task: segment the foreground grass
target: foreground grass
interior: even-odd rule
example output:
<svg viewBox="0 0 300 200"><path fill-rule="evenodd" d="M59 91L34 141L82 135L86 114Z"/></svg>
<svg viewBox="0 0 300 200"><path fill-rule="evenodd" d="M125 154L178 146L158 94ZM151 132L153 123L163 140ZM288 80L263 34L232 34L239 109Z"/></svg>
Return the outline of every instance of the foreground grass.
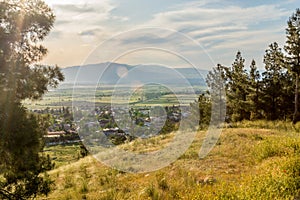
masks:
<svg viewBox="0 0 300 200"><path fill-rule="evenodd" d="M205 135L204 131L199 132L189 150L176 161L167 167L155 172L139 174L124 173L105 166L100 163L91 156L86 157L70 164L64 165L51 171L50 175L55 182L53 190L48 197L40 197L40 199L101 199L105 200L124 199L195 199L295 199L300 198L300 139L295 131L284 131L280 129L264 129L258 128L228 128L224 130L217 144L208 156L203 159L198 159L198 153ZM157 150L169 141L171 136L160 136L146 140L137 140L122 147L127 150L140 152Z"/></svg>
<svg viewBox="0 0 300 200"><path fill-rule="evenodd" d="M59 167L73 163L77 161L81 158L80 151L80 146L79 142L74 144L59 145L53 146L46 146L44 149L44 153L49 154L50 158L51 158L53 163L54 163L55 168L59 168Z"/></svg>

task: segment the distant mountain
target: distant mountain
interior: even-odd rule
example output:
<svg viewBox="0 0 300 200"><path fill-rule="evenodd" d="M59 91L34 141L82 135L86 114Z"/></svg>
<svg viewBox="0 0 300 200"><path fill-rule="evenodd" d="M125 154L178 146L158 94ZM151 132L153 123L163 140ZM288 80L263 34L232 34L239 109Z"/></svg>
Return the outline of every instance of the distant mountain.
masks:
<svg viewBox="0 0 300 200"><path fill-rule="evenodd" d="M122 84L141 83L143 84L148 83L171 84L183 84L187 81L192 85L196 85L205 86L205 78L208 72L209 71L203 70L199 70L192 68L168 68L163 66L157 65L131 65L115 63L101 63L97 64L92 64L81 66L76 66L64 68L63 67L62 71L65 76L64 84L72 84L76 83L76 85L89 84L105 84L109 85Z"/></svg>

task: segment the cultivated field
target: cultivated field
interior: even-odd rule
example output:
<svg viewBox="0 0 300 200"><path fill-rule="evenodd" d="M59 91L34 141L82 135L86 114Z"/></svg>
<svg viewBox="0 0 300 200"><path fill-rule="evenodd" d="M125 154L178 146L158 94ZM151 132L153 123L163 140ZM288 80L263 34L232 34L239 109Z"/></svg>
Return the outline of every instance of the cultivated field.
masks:
<svg viewBox="0 0 300 200"><path fill-rule="evenodd" d="M181 105L188 105L192 102L197 99L197 95L196 96L186 92L186 88L178 86L174 86L174 92L164 86L156 85L147 85L143 87L138 87L134 89L128 86L123 86L116 89L111 85L103 86L95 88L95 86L87 85L83 85L79 86L74 89L72 85L63 85L57 89L47 92L42 99L37 101L33 101L25 100L24 104L27 108L32 109L58 108L63 106L67 107L72 107L72 102L76 102L76 104L94 103L99 106L100 105L107 105L112 103L118 104L122 104L129 103L136 106L167 106L178 105L181 99ZM206 90L206 88L202 86L194 86L195 95ZM112 102L112 95L117 95L118 98L113 98ZM131 89L133 92L129 94L128 93Z"/></svg>

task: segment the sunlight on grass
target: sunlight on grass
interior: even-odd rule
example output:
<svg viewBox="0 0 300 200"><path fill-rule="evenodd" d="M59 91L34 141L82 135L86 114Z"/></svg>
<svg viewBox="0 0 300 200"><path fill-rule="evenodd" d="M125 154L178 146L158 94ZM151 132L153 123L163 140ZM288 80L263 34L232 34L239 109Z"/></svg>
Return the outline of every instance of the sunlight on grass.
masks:
<svg viewBox="0 0 300 200"><path fill-rule="evenodd" d="M90 156L60 167L49 173L56 184L54 191L50 194L49 199L165 199L287 199L300 196L300 187L299 183L300 177L300 166L299 162L300 144L299 134L279 131L272 129L250 128L229 128L224 130L216 146L206 158L199 160L198 153L205 135L205 131L198 132L194 141L188 150L178 160L167 167L155 172L136 174L125 173L106 167ZM138 139L121 146L125 151L144 152L154 151L166 145L172 138L172 134L145 139ZM68 150L65 154L72 153Z"/></svg>

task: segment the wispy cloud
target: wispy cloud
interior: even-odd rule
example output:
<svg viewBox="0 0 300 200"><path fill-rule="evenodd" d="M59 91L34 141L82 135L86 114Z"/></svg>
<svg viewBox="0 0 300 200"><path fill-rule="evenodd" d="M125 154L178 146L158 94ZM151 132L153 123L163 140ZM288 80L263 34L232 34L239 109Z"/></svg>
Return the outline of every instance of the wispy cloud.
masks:
<svg viewBox="0 0 300 200"><path fill-rule="evenodd" d="M103 31L99 27L110 23L112 24L117 22L121 23L129 19L125 16L117 16L112 14L112 11L116 8L116 4L115 4L110 0L103 0L99 1L93 0L80 0L76 1L58 1L51 4L53 8L57 17L55 25L55 30L70 34L71 33L80 33L91 30L98 31ZM106 30L110 30L115 27L107 27Z"/></svg>
<svg viewBox="0 0 300 200"><path fill-rule="evenodd" d="M272 4L247 7L243 7L228 5L217 6L211 7L208 1L204 3L190 2L185 5L181 5L180 9L171 10L155 14L152 20L145 24L145 25L168 28L177 30L190 36L202 44L203 47L214 56L221 53L220 51L226 52L229 48L232 52L233 49L239 50L244 49L250 52L248 57L259 58L261 55L261 51L266 48L269 42L273 42L273 40L282 40L284 36L285 21L282 19L287 17L291 13L277 5ZM227 64L231 58L225 57L221 59ZM282 20L283 24L275 25L271 22L277 22L278 20ZM215 60L219 60L218 58L223 57L221 54ZM221 1L214 1L215 3Z"/></svg>
<svg viewBox="0 0 300 200"><path fill-rule="evenodd" d="M83 49L80 49L81 54L76 54L75 62L85 57L97 45L114 35L130 29L148 27L158 27L175 30L188 36L199 42L202 46L213 58L217 64L217 62L228 64L232 61L236 50L243 50L247 56L248 60L254 58L260 62L265 48L272 42L276 41L280 43L284 43L284 31L286 24L286 20L292 11L285 6L286 2L280 3L251 3L244 4L229 0L176 1L176 4L170 2L170 6L166 9L153 12L148 16L143 16L144 22L129 17L120 13L115 12L121 6L131 9L129 5L124 6L125 3L119 0L45 0L51 2L57 17L54 30L51 34L50 38L61 38L61 42L62 46L67 46L73 50L84 45L87 52L84 56ZM134 47L142 46L148 44L160 45L166 48L176 46L178 52L184 52L196 58L200 57L204 67L210 65L210 61L206 62L196 49L186 46L183 41L178 41L178 37L173 34L164 34L164 32L156 31L155 34L145 31L144 35L136 34L126 35L126 37L119 37L113 48L106 52L108 54L117 48L125 51ZM65 49L65 61L72 53ZM296 1L289 0L290 4Z"/></svg>
<svg viewBox="0 0 300 200"><path fill-rule="evenodd" d="M99 28L93 28L95 29L83 30L85 31L80 31L78 34L82 36L94 36L98 34L96 33L103 31L103 29Z"/></svg>

